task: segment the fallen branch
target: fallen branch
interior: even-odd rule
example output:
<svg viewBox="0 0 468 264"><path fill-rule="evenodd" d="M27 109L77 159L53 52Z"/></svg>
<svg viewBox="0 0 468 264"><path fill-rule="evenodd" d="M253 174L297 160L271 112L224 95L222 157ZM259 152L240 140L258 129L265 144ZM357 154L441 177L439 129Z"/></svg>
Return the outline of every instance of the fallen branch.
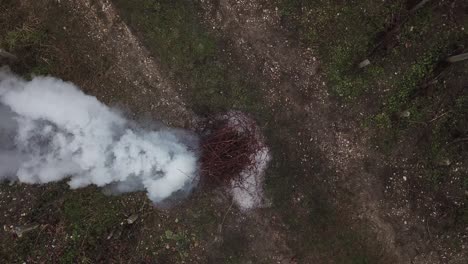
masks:
<svg viewBox="0 0 468 264"><path fill-rule="evenodd" d="M462 53L464 54L455 55L450 57L446 59L447 62L452 63L463 61L468 59L468 53Z"/></svg>

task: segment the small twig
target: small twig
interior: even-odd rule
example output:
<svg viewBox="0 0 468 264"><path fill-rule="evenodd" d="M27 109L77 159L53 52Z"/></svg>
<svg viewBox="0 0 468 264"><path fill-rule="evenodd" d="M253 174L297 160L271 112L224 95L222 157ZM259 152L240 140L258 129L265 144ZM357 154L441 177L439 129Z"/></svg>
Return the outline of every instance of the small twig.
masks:
<svg viewBox="0 0 468 264"><path fill-rule="evenodd" d="M468 141L468 137L464 138L463 138L455 140L447 144L447 146L448 146L459 143Z"/></svg>
<svg viewBox="0 0 468 264"><path fill-rule="evenodd" d="M420 9L430 1L432 0L423 0L420 2L410 10L410 14L411 13L415 12Z"/></svg>
<svg viewBox="0 0 468 264"><path fill-rule="evenodd" d="M84 236L82 241L81 242L79 249L79 251L80 253L84 245L84 243L88 236L90 226L89 225L86 229L86 231L85 236Z"/></svg>
<svg viewBox="0 0 468 264"><path fill-rule="evenodd" d="M426 229L429 235L429 238L432 238L432 233L431 235L430 227L429 227L427 219L426 220Z"/></svg>
<svg viewBox="0 0 468 264"><path fill-rule="evenodd" d="M417 124L427 126L428 124L429 123L419 121L415 121L409 120L408 123Z"/></svg>
<svg viewBox="0 0 468 264"><path fill-rule="evenodd" d="M428 123L431 123L445 116L452 111L448 111L443 113L439 115L438 115L429 121Z"/></svg>
<svg viewBox="0 0 468 264"><path fill-rule="evenodd" d="M219 227L219 233L223 232L222 231L222 228L226 219L226 218L232 207L234 202L234 199L231 199L231 203L223 218L221 223Z"/></svg>
<svg viewBox="0 0 468 264"><path fill-rule="evenodd" d="M0 49L0 57L2 57L12 60L17 60L17 57L13 54L2 49Z"/></svg>
<svg viewBox="0 0 468 264"><path fill-rule="evenodd" d="M142 212L144 208L147 203L147 200L145 199L143 204L139 210L140 214Z"/></svg>
<svg viewBox="0 0 468 264"><path fill-rule="evenodd" d="M42 227L39 232L36 238L34 245L34 247L36 246L40 236L42 232L48 225L47 224L43 226Z"/></svg>

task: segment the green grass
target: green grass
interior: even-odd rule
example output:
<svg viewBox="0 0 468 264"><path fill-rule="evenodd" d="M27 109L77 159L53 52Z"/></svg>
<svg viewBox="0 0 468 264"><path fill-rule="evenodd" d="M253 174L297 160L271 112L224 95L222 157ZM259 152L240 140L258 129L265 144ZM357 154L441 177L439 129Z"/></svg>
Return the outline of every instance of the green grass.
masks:
<svg viewBox="0 0 468 264"><path fill-rule="evenodd" d="M438 182L442 179L453 173L450 169L450 165L462 162L468 157L466 142L463 141L468 135L468 95L462 87L462 93L453 96L447 100L444 110L439 112L440 119L430 124L430 129L427 133L429 138L427 146L422 148L427 154L427 166L435 172L430 174L438 177L431 177L436 188ZM448 164L440 166L448 161ZM447 88L442 86L441 89ZM463 176L466 180L466 176Z"/></svg>
<svg viewBox="0 0 468 264"><path fill-rule="evenodd" d="M78 263L76 262L86 263L86 259L94 259L99 254L104 242L112 230L120 227L120 222L124 219L120 213L120 204L117 197L106 196L94 188L89 188L83 190L68 192L65 194L65 198L62 209L62 216L66 227L66 231L69 239L65 247L65 251L62 256L62 263Z"/></svg>
<svg viewBox="0 0 468 264"><path fill-rule="evenodd" d="M358 63L367 58L370 52L376 45L375 40L377 35L388 27L392 21L392 14L401 11L401 0L383 4L372 0L347 2L343 1L317 0L308 1L290 0L278 0L284 17L291 22L304 42L309 44L319 52L331 92L340 97L349 99L361 95L370 88L369 79L378 77L381 73L377 68L366 69L361 72L356 70Z"/></svg>
<svg viewBox="0 0 468 264"><path fill-rule="evenodd" d="M441 85L428 97L425 86L436 78L439 73L435 71L442 61L450 55L455 48L466 46L467 33L462 31L459 22L448 19L444 11L434 11L430 4L412 15L406 10L405 1L392 1L388 3L369 1L344 2L325 0L302 1L294 0L278 0L283 17L302 39L304 43L316 49L323 66L323 72L327 79L330 92L352 108L356 105L362 107L370 99L373 105L363 110L367 112L364 124L376 131L374 142L385 153L390 153L399 140L433 118L434 113L440 105L441 98L446 98L448 88ZM449 131L443 130L445 126L453 127L457 121L450 124L437 122L432 136L431 151L427 152L434 160L441 155L442 142L449 136ZM359 70L357 64L364 59L370 59L371 65ZM449 114L450 119L464 120L463 115L453 116ZM452 109L451 103L444 102L447 106Z"/></svg>
<svg viewBox="0 0 468 264"><path fill-rule="evenodd" d="M421 86L427 81L433 78L435 69L438 64L450 55L451 50L464 36L458 32L452 32L439 28L439 25L444 23L442 18L434 14L429 10L424 10L410 18L403 28L399 37L401 44L393 49L390 53L380 60L381 65L385 65L385 69L383 75L379 77L384 80L383 84L391 91L389 96L383 102L384 106L381 113L389 116L396 115L407 109L411 115L409 120L420 122L427 117L423 112L434 107L430 99L418 96L418 93L422 90ZM398 121L405 121L405 119L401 119ZM406 127L407 123L402 122Z"/></svg>
<svg viewBox="0 0 468 264"><path fill-rule="evenodd" d="M428 100L419 100L418 105L414 104L415 94L424 81L431 77L434 69L466 35L459 30L459 25L452 21L447 21L445 16L434 11L428 6L414 14L409 14L405 7L406 1L392 1L388 3L369 1L344 2L325 0L302 1L294 0L279 0L283 16L292 26L306 44L316 49L323 64L324 73L327 78L330 91L339 98L351 101L359 102L359 98L374 97L383 107L378 108L372 123L378 128L405 129L408 125L408 120L417 121L424 117L419 109L432 106ZM395 116L408 109L411 114L411 120L400 119L396 120ZM371 65L358 70L358 62L369 58ZM385 39L382 35L391 30L393 35L388 35L383 45L378 45ZM388 50L384 50L385 45L391 45ZM395 29L395 24L402 25Z"/></svg>
<svg viewBox="0 0 468 264"><path fill-rule="evenodd" d="M427 168L426 181L435 190L439 189L448 178L450 167L442 167L436 164L447 158L454 162L467 158L464 144L447 148L447 142L453 141L454 134L468 135L465 125L467 113L461 109L468 109L464 104L464 93L455 93L450 85L445 85L445 81L457 79L456 75L466 75L467 71L461 70L447 76L438 76L441 71L446 73L441 62L460 47L466 47L467 33L460 30L462 25L455 20L447 19L450 15L445 14L449 8L434 10L430 4L412 15L406 10L406 1L379 2L375 1L342 1L320 0L303 1L295 0L277 0L283 20L290 29L294 30L303 43L316 51L331 94L345 105L350 112L354 110L365 113L363 123L373 131L375 144L384 152L390 154L401 139L409 137L417 137L427 133L431 136L421 144L418 158ZM333 222L335 211L313 195L303 201L303 207L310 206L309 212L317 211L317 215L324 216L326 223ZM274 197L290 197L288 190L280 186L302 185L310 187L310 183L291 177L290 179L280 178L276 180L278 185L273 186ZM352 247L349 262L362 263L372 263L361 250ZM299 230L308 230L301 225L304 219L291 218L288 225ZM287 202L279 200L275 203L290 214L294 215ZM359 70L357 64L365 59L370 59L371 65ZM431 122L435 116L442 113L442 109L450 112L441 118ZM343 244L346 239L337 238L335 242L345 248ZM313 215L309 222L315 226ZM426 84L438 79L437 84ZM387 38L382 37L391 30L391 35L387 34ZM460 68L465 67L459 65L451 67ZM355 233L344 235L353 237ZM401 26L395 28L395 22ZM384 39L383 45L378 44Z"/></svg>
<svg viewBox="0 0 468 264"><path fill-rule="evenodd" d="M69 191L64 183L60 183L31 189L39 196L32 204L31 212L27 214L26 219L27 226L37 225L37 228L24 234L21 238L3 238L2 242L10 241L7 250L1 246L0 259L9 263L21 263L30 259L37 259L42 261L66 263L93 263L89 261L106 254L109 248L109 240L106 239L112 230L121 228L120 222L125 219L122 213L122 208L119 197L106 196L96 188L87 188L76 191ZM12 193L13 197L21 197L21 193L25 191L23 186L15 190L15 187L9 187L7 191ZM44 246L49 244L49 249ZM56 248L50 248L52 244Z"/></svg>
<svg viewBox="0 0 468 264"><path fill-rule="evenodd" d="M234 108L251 110L257 106L255 99L256 95L255 87L247 80L243 74L229 65L227 58L219 48L221 43L204 29L198 18L196 5L191 2L180 0L145 0L141 1L131 0L117 0L116 3L126 20L141 36L147 46L173 76L187 85L189 90L187 96L193 108L199 112L206 112L219 111Z"/></svg>
<svg viewBox="0 0 468 264"><path fill-rule="evenodd" d="M48 36L46 32L42 27L42 25L24 25L21 27L12 29L0 34L2 37L0 40L0 48L1 48L15 55L19 58L18 66L14 66L15 70L23 74L28 78L34 75L46 75L50 73L53 67L53 60L43 60L43 54L49 54L51 58L53 58L51 48L46 44Z"/></svg>
<svg viewBox="0 0 468 264"><path fill-rule="evenodd" d="M44 41L45 33L39 30L33 28L23 27L24 28L19 28L15 30L7 32L2 42L1 46L8 50L12 52L33 46L42 45L40 44Z"/></svg>

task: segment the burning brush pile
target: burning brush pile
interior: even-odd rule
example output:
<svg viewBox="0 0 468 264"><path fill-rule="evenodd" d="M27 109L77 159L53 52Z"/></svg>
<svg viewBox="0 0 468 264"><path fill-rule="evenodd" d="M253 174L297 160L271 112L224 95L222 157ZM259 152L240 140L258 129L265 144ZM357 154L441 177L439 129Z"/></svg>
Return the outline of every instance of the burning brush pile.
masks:
<svg viewBox="0 0 468 264"><path fill-rule="evenodd" d="M237 111L232 111L220 116L212 118L207 128L205 134L202 138L201 147L202 152L200 161L201 171L201 184L205 187L213 188L221 186L230 188L233 197L240 207L245 209L259 206L264 203L262 187L263 179L263 173L269 160L268 150L259 129L254 120L242 113Z"/></svg>

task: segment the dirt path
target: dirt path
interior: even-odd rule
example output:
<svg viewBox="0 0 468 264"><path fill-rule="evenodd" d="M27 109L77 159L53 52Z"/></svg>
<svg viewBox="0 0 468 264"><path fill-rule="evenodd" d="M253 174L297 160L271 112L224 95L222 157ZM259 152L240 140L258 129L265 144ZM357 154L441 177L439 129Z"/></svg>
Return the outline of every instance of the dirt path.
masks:
<svg viewBox="0 0 468 264"><path fill-rule="evenodd" d="M186 89L182 84L170 82L168 78L164 78L158 65L155 60L132 33L128 27L119 17L113 5L107 0L94 1L80 0L74 2L74 10L82 13L85 17L91 27L89 35L96 43L100 43L101 47L110 54L115 54L115 63L105 74L109 74L108 78L127 78L126 83L134 84L130 87L124 87L132 93L132 105L138 105L141 107L150 107L149 111L152 113L154 118L165 121L168 125L182 127L187 127L194 121L195 115L186 105L180 95L180 89ZM109 94L113 94L111 90Z"/></svg>
<svg viewBox="0 0 468 264"><path fill-rule="evenodd" d="M319 64L312 50L303 48L296 42L288 37L288 33L281 28L278 10L267 1L236 1L223 0L219 1L202 1L205 11L205 19L217 32L230 40L232 49L256 75L261 73L266 83L262 88L265 95L269 96L270 107L279 112L278 105L285 104L290 110L290 117L306 115L303 131L298 132L307 134L310 138L310 144L317 145L328 162L328 166L336 172L332 178L321 179L339 189L344 189L337 192L336 203L339 208L351 213L351 218L358 222L363 221L369 226L388 254L394 257L398 263L405 263L409 258L397 243L394 227L384 219L384 206L381 201L383 185L375 175L376 171L366 170L367 164L377 167L383 163L379 155L370 150L366 131L362 131L361 127L351 115L346 115L328 95L325 83L317 72ZM298 151L305 161L311 157L306 148L299 148ZM296 138L292 135L290 145L297 145ZM350 195L338 194L345 191Z"/></svg>
<svg viewBox="0 0 468 264"><path fill-rule="evenodd" d="M28 1L22 1L21 7L29 17L27 21L39 21L52 30L51 34L64 37L53 40L54 50L57 54L57 63L63 66L54 67L55 74L74 82L106 103L116 105L135 115L139 114L149 115L153 118L163 121L170 125L182 127L187 126L193 121L194 115L186 106L184 102L180 97L178 89L184 89L181 85L169 82L167 78L163 78L159 66L155 60L131 32L128 27L119 17L113 5L108 1L75 0L71 1L46 1L35 3Z"/></svg>
<svg viewBox="0 0 468 264"><path fill-rule="evenodd" d="M411 208L406 180L408 171L418 174L418 169L409 163L407 159L397 156L391 159L375 151L371 144L369 131L365 130L360 123L365 112L349 113L327 93L327 86L318 72L320 65L312 50L303 47L292 38L288 32L282 28L278 9L268 1L222 0L218 1L200 1L206 22L212 27L214 32L228 39L230 44L229 48L250 72L263 77L262 93L268 97L271 109L286 118L297 118L303 125L301 131L290 131L289 143L297 153L298 157L306 163L311 156L309 149L300 143L300 139L305 133L310 139L310 144L318 146L320 153L315 155L324 156L328 166L335 174L322 176L314 175L334 188L337 208L344 211L355 225L364 224L376 238L385 252L379 262L398 263L462 263L465 255L450 246L450 241L443 237L435 237L431 235L423 216L417 214ZM388 188L401 195L397 198L399 205L394 204L394 200L387 200L384 195ZM312 167L304 174L314 174ZM387 181L389 171L394 173Z"/></svg>
<svg viewBox="0 0 468 264"><path fill-rule="evenodd" d="M166 121L169 125L182 127L188 125L194 119L194 114L189 110L181 99L177 90L182 88L162 77L161 72L157 64L146 49L141 44L132 33L127 26L118 16L114 7L109 1L103 0L98 1L82 0L77 0L70 3L70 9L82 15L90 28L88 36L92 41L99 44L103 53L114 55L114 60L111 66L104 74L106 78L113 79L125 78L125 82L132 86L118 87L120 89L126 89L131 93L130 104L134 106L147 107L146 111L150 111L155 118ZM106 96L112 97L115 91L109 90L105 83L102 83L100 88L106 92ZM112 98L108 101L118 101Z"/></svg>

